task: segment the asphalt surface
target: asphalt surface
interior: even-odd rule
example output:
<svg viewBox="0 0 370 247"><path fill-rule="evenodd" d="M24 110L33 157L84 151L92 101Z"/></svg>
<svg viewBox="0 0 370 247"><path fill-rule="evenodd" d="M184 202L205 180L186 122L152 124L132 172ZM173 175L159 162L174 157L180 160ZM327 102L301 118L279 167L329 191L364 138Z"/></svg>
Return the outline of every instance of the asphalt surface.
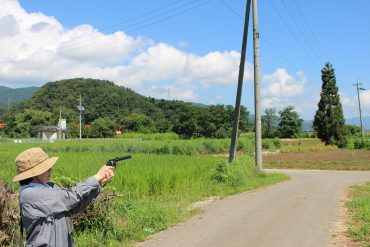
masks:
<svg viewBox="0 0 370 247"><path fill-rule="evenodd" d="M331 245L333 228L339 220L338 209L348 187L353 184L370 181L370 172L324 171L279 170L292 178L288 181L274 185L261 190L230 196L212 203L205 208L204 212L167 230L154 235L149 240L136 244L137 247L248 247L326 247Z"/></svg>

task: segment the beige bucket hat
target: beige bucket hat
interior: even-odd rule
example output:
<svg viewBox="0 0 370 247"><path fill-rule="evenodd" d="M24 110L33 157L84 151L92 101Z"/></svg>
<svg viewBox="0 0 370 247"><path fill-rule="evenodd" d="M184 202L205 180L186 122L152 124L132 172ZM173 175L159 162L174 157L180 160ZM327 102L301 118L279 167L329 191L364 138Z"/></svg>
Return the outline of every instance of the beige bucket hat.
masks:
<svg viewBox="0 0 370 247"><path fill-rule="evenodd" d="M49 169L55 164L59 157L49 157L41 148L35 147L24 151L16 157L15 162L16 162L17 170L18 175L15 176L13 180L14 182L37 176L45 172Z"/></svg>

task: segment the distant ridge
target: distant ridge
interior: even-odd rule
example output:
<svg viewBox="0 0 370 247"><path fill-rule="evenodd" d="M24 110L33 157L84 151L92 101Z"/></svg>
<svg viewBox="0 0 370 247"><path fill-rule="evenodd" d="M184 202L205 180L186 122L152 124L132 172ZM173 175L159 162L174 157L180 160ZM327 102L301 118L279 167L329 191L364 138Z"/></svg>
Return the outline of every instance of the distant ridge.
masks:
<svg viewBox="0 0 370 247"><path fill-rule="evenodd" d="M7 104L12 104L20 101L30 99L35 92L40 88L36 87L29 87L13 89L8 87L2 86L0 86L0 108L5 108L9 105Z"/></svg>
<svg viewBox="0 0 370 247"><path fill-rule="evenodd" d="M363 118L362 116L363 127L365 130L370 131L370 116L364 116ZM353 125L360 126L360 118L358 117L359 118L354 118L346 119L346 124L349 125Z"/></svg>
<svg viewBox="0 0 370 247"><path fill-rule="evenodd" d="M304 131L313 131L313 126L312 128L313 121L311 120L304 120L303 124L302 126ZM345 119L345 124L347 125L351 125L360 126L360 118L348 118L350 119ZM364 130L370 131L370 116L364 116L366 117L362 117L362 119Z"/></svg>
<svg viewBox="0 0 370 247"><path fill-rule="evenodd" d="M303 124L302 122L302 127L303 131L307 132L309 131L313 131L313 120L304 120ZM360 118L348 118L350 119L345 119L345 124L350 125L360 126ZM370 116L369 116L362 117L362 118L364 130L369 131L370 131ZM254 115L249 115L249 121L253 123L254 119Z"/></svg>

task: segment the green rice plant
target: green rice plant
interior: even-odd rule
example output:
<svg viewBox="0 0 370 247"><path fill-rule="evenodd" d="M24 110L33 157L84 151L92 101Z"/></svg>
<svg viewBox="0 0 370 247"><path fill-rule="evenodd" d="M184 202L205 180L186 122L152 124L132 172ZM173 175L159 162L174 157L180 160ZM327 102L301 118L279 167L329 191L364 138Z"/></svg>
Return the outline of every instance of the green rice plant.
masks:
<svg viewBox="0 0 370 247"><path fill-rule="evenodd" d="M351 190L350 200L346 204L349 209L351 217L351 221L349 223L350 227L348 232L351 237L359 244L355 246L362 246L366 247L369 246L370 240L370 183L358 185L352 187Z"/></svg>
<svg viewBox="0 0 370 247"><path fill-rule="evenodd" d="M181 138L177 134L172 132L168 133L154 133L148 134L140 133L136 133L132 132L134 133L125 133L118 135L115 136L115 138L135 139L148 140L178 140Z"/></svg>

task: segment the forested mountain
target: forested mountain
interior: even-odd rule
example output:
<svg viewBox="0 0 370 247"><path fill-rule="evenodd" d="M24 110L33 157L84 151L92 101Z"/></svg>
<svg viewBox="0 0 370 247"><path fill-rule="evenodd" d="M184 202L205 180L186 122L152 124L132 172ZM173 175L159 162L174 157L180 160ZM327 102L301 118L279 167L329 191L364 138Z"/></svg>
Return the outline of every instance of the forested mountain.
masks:
<svg viewBox="0 0 370 247"><path fill-rule="evenodd" d="M39 89L33 96L29 104L30 108L45 111L59 113L60 108L62 110L63 118L68 118L77 114L78 98L81 93L82 105L85 109L84 114L85 123L90 123L94 120L100 117L108 117L112 119L118 119L128 115L135 110L138 113L146 113L149 109L153 117L158 110L153 108L153 103L150 99L140 95L127 88L117 86L113 82L98 80L78 78L79 79L64 80L53 82L49 82Z"/></svg>
<svg viewBox="0 0 370 247"><path fill-rule="evenodd" d="M93 79L78 78L74 79L50 82L39 88L32 98L13 108L0 116L1 121L8 123L5 134L9 136L36 136L39 126L56 124L59 118L60 111L67 121L69 137L77 136L79 122L78 99L81 93L83 112L83 123L91 128L84 128L84 137L101 137L112 136L115 128L125 132L129 131L150 132L166 132L173 131L186 138L205 136L206 137L225 137L230 135L234 110L233 106L218 105L204 106L173 100L160 100L140 95L132 90L121 86L117 86L113 82ZM252 128L248 121L248 110L243 106L241 112L240 127L241 131L248 131Z"/></svg>
<svg viewBox="0 0 370 247"><path fill-rule="evenodd" d="M8 87L2 86L0 86L0 108L6 108L10 105L18 102L24 100L31 98L32 95L37 91L38 87L30 87L14 89Z"/></svg>

